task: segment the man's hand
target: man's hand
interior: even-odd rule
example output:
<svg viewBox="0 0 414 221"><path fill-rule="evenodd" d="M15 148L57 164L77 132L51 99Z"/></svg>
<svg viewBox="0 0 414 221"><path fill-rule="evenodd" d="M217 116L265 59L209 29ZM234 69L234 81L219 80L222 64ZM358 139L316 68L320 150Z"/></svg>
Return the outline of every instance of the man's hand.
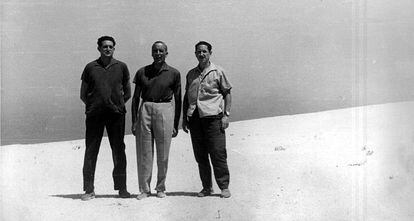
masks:
<svg viewBox="0 0 414 221"><path fill-rule="evenodd" d="M173 136L173 138L177 136L178 134L178 130L175 128L173 128L172 138Z"/></svg>
<svg viewBox="0 0 414 221"><path fill-rule="evenodd" d="M188 119L186 118L184 118L182 122L182 128L185 133L188 133Z"/></svg>
<svg viewBox="0 0 414 221"><path fill-rule="evenodd" d="M223 131L228 128L229 124L229 121L228 116L224 115L221 120L221 128Z"/></svg>
<svg viewBox="0 0 414 221"><path fill-rule="evenodd" d="M133 135L136 136L136 134L137 122L136 122L132 124L131 130Z"/></svg>

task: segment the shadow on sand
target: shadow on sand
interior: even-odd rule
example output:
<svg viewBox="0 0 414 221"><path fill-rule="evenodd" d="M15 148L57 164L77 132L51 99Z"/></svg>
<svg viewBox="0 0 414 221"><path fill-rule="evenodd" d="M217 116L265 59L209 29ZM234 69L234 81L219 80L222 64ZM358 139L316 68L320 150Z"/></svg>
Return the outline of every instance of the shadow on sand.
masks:
<svg viewBox="0 0 414 221"><path fill-rule="evenodd" d="M166 192L167 196L182 196L197 197L198 193L196 192ZM220 194L211 194L210 197L212 196L215 197L220 197Z"/></svg>
<svg viewBox="0 0 414 221"><path fill-rule="evenodd" d="M57 195L49 195L52 197L66 198L75 200L79 199L80 201L82 194L59 194ZM119 198L118 195L119 194L99 194L95 195L95 198Z"/></svg>
<svg viewBox="0 0 414 221"><path fill-rule="evenodd" d="M193 197L197 197L198 192L166 192L167 196L175 197L180 196ZM52 197L66 198L76 200L80 200L82 195L83 194L59 194L55 195L49 195ZM96 197L94 198L119 198L118 194L98 194L94 196ZM220 197L220 194L212 194L212 195L208 197ZM131 197L129 198L136 198L137 196L137 194L131 194ZM151 196L154 197L157 195L153 193L152 192Z"/></svg>

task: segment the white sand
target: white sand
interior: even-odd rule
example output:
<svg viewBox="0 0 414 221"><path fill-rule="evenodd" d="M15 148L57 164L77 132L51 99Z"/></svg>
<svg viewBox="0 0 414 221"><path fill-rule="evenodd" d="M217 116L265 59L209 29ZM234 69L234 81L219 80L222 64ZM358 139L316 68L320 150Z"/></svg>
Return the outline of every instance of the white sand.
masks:
<svg viewBox="0 0 414 221"><path fill-rule="evenodd" d="M232 122L227 132L228 161L231 175L230 189L233 197L223 200L218 195L202 198L194 197L201 187L189 137L182 130L172 143L167 181L167 198L161 199L152 197L139 201L134 198L120 200L113 189L112 174L112 162L108 140L103 140L98 160L95 185L97 198L86 202L79 200L82 189L82 168L84 148L84 140L28 145L1 146L1 189L0 220L211 220L372 220L414 220L414 211L411 206L414 202L414 101L313 113L236 122ZM126 138L128 165L128 189L135 197L138 191L134 137L129 134ZM217 194L220 190L214 185ZM156 179L154 175L153 186Z"/></svg>

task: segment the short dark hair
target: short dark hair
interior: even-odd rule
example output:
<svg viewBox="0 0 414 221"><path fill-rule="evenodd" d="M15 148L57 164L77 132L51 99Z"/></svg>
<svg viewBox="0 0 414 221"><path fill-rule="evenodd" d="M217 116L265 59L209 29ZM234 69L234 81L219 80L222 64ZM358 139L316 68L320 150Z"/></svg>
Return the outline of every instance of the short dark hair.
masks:
<svg viewBox="0 0 414 221"><path fill-rule="evenodd" d="M197 50L197 48L199 45L203 45L207 46L208 49L211 53L212 48L211 44L205 41L199 41L195 46L195 50Z"/></svg>
<svg viewBox="0 0 414 221"><path fill-rule="evenodd" d="M110 40L108 41L112 41L114 46L115 46L116 43L113 37L109 36L104 36L100 37L97 41L97 43L99 47L102 46L103 41Z"/></svg>
<svg viewBox="0 0 414 221"><path fill-rule="evenodd" d="M167 52L168 50L168 48L165 42L158 40L159 41L155 41L152 46L151 48L155 46L153 45L159 44L163 44Z"/></svg>

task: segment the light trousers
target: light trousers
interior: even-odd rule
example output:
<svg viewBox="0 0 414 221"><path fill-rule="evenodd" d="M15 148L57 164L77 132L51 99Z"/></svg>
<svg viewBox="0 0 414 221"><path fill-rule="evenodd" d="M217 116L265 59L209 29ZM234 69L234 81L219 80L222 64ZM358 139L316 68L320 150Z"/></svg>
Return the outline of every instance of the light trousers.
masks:
<svg viewBox="0 0 414 221"><path fill-rule="evenodd" d="M139 188L140 192L150 192L150 186L152 175L154 152L154 142L155 142L157 158L157 181L155 189L157 191L165 191L165 184L168 166L168 161L169 153L173 130L174 114L174 107L172 102L165 103L143 102L140 107L139 110L136 139L136 145L137 161Z"/></svg>

